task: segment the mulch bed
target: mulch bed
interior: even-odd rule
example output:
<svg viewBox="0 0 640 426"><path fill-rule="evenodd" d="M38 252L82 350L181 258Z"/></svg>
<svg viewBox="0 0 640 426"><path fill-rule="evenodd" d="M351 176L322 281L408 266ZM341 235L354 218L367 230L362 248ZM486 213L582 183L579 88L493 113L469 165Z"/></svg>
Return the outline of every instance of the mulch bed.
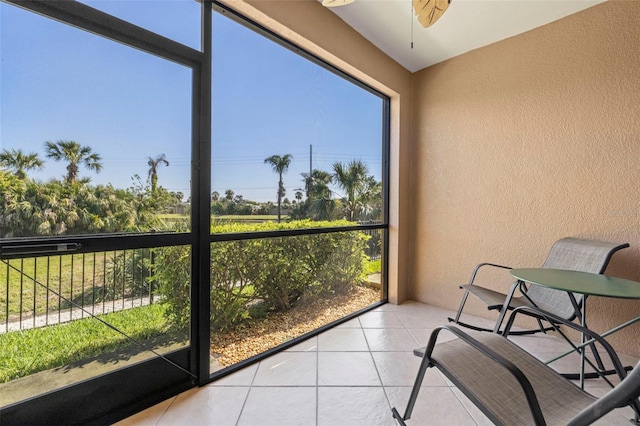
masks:
<svg viewBox="0 0 640 426"><path fill-rule="evenodd" d="M281 313L271 313L265 318L247 321L234 329L223 333L211 333L211 354L222 367L226 367L244 360L318 328L380 301L380 289L369 286L357 286L347 293L327 296L318 296L302 297L290 311Z"/></svg>

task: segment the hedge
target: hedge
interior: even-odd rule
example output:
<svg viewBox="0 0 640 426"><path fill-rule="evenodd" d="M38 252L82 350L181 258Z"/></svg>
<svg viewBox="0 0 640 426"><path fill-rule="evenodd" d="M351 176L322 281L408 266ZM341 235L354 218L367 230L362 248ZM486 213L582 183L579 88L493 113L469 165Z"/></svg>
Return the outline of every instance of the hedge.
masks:
<svg viewBox="0 0 640 426"><path fill-rule="evenodd" d="M211 330L222 331L248 318L274 311L287 311L304 294L317 294L343 292L364 281L364 263L367 259L365 252L369 236L359 231L268 238L211 243L210 282ZM179 327L186 327L189 323L190 301L190 255L188 247L156 248L155 279L173 324ZM344 226L353 224L347 221L313 222L303 220L284 223L266 223L253 224L231 223L212 226L212 233L217 234Z"/></svg>

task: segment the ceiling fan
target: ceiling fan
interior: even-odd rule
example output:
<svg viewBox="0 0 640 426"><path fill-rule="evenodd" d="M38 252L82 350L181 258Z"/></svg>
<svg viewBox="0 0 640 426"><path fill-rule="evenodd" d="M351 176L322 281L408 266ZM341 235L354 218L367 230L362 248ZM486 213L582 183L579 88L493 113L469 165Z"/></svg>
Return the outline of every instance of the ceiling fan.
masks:
<svg viewBox="0 0 640 426"><path fill-rule="evenodd" d="M422 26L426 28L434 24L444 13L447 9L451 1L452 0L412 0L414 12ZM354 2L356 0L322 0L322 5L326 7L336 7L346 5Z"/></svg>

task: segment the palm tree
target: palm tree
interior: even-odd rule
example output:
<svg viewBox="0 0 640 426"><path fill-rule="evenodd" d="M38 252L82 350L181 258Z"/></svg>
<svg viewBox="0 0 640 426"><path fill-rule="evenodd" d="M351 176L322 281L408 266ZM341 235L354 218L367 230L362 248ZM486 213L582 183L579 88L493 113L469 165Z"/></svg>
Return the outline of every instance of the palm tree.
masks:
<svg viewBox="0 0 640 426"><path fill-rule="evenodd" d="M352 221L356 219L357 213L360 208L359 197L366 187L368 176L368 167L360 160L352 160L346 165L340 162L333 163L333 181L342 189L346 192L346 204L348 220Z"/></svg>
<svg viewBox="0 0 640 426"><path fill-rule="evenodd" d="M377 220L381 218L383 208L382 203L383 198L382 195L382 183L378 181L377 182L373 176L368 176L364 184L364 188L359 197L362 203L361 219L370 220Z"/></svg>
<svg viewBox="0 0 640 426"><path fill-rule="evenodd" d="M301 174L305 183L305 188L307 199L327 198L331 198L331 192L329 185L332 179L332 175L322 170L314 169L311 175L304 173Z"/></svg>
<svg viewBox="0 0 640 426"><path fill-rule="evenodd" d="M33 153L25 154L21 149L12 149L11 151L4 149L0 154L0 165L15 172L16 177L22 180L26 178L26 171L36 169L43 169L44 162L38 158L38 153Z"/></svg>
<svg viewBox="0 0 640 426"><path fill-rule="evenodd" d="M332 220L336 206L336 201L332 198L333 194L329 186L332 179L332 175L325 171L314 169L310 181L310 194L309 199L311 202L311 210L313 213L313 218L316 220Z"/></svg>
<svg viewBox="0 0 640 426"><path fill-rule="evenodd" d="M79 164L83 164L87 168L98 173L102 170L101 158L99 154L93 153L91 148L87 146L82 146L77 142L69 140L59 140L54 143L49 141L45 142L46 156L56 161L64 161L68 163L67 168L67 174L65 178L68 184L76 182L79 170Z"/></svg>
<svg viewBox="0 0 640 426"><path fill-rule="evenodd" d="M336 203L332 198L332 192L329 186L332 179L332 175L325 171L314 169L310 175L306 173L302 173L307 199L305 200L307 216L316 220L329 220L332 218Z"/></svg>
<svg viewBox="0 0 640 426"><path fill-rule="evenodd" d="M264 162L265 163L271 164L273 171L279 175L277 199L278 223L281 219L281 205L282 199L285 194L285 190L282 179L282 175L286 172L293 158L291 154L286 154L283 156L273 155L265 159Z"/></svg>
<svg viewBox="0 0 640 426"><path fill-rule="evenodd" d="M155 158L151 157L148 157L148 164L150 168L148 173L151 183L151 188L152 192L156 192L158 176L157 175L157 168L163 163L167 166L169 166L169 162L167 161L164 153Z"/></svg>

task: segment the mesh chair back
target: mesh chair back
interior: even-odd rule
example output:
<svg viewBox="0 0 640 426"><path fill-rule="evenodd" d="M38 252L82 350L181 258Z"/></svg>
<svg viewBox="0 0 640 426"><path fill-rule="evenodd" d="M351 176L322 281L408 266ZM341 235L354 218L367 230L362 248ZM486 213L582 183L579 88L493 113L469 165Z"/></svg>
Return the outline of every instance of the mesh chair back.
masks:
<svg viewBox="0 0 640 426"><path fill-rule="evenodd" d="M544 268L570 270L600 274L604 272L612 255L618 250L629 246L627 243L623 244L574 238L569 237L558 240L552 247L547 258L542 266ZM541 286L531 285L526 295L539 307L566 319L570 320L575 317L575 310L567 293L562 291L546 288ZM583 294L573 294L576 300L580 305L583 300Z"/></svg>

